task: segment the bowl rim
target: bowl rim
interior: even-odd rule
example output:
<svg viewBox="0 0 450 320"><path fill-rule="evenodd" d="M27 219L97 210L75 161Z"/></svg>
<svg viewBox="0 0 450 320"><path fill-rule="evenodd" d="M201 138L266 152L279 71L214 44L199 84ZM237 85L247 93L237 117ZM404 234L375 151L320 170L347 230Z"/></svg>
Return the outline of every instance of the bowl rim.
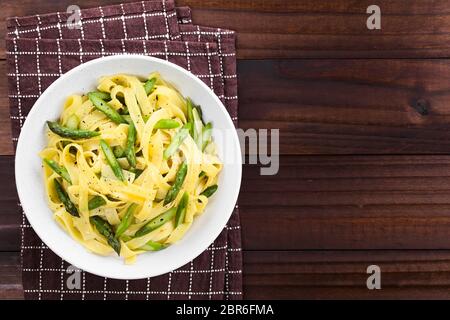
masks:
<svg viewBox="0 0 450 320"><path fill-rule="evenodd" d="M26 177L21 174L18 159L26 146L26 142L23 137L27 131L31 121L27 120L39 115L38 109L34 107L46 99L54 87L63 82L73 74L89 68L90 66L110 60L135 59L139 59L168 66L169 68L173 68L186 75L199 84L203 90L207 91L226 116L227 127L235 128L230 115L222 102L212 90L201 80L196 76L187 70L171 62L158 58L136 54L120 54L111 56L97 58L81 64L75 67L63 74L51 84L40 96L33 105L22 125L15 152L15 180L16 187L23 213L27 218L29 223L40 239L48 248L66 262L94 275L115 279L128 280L142 279L156 276L166 274L183 266L193 260L206 250L216 239L226 226L236 206L240 190L242 177L242 153L236 129L233 133L233 140L234 148L238 153L235 158L238 162L236 166L238 170L233 172L236 180L236 189L227 192L233 192L229 200L232 205L230 212L225 212L223 219L224 223L219 224L211 231L207 241L203 239L200 244L191 251L190 257L187 261L183 261L176 263L172 263L172 266L163 272L149 272L145 275L125 276L116 273L103 273L91 268L81 261L73 261L72 258L67 258L64 253L53 246L53 240L45 235L45 230L41 230L35 226L36 215L28 214L34 210L32 206L25 195L23 188L23 183L26 183ZM71 236L70 241L77 242ZM88 251L85 247L81 249Z"/></svg>

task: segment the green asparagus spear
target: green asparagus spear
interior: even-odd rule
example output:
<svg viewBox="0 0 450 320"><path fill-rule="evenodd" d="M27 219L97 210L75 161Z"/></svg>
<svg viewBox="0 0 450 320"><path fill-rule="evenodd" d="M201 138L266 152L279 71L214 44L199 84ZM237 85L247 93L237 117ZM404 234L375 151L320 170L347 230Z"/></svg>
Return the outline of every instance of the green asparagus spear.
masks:
<svg viewBox="0 0 450 320"><path fill-rule="evenodd" d="M105 220L98 216L92 216L94 217L90 217L90 222L94 225L98 232L106 238L108 243L114 250L118 255L120 255L120 251L121 245L119 240L115 237L114 238L114 233L112 228L110 224Z"/></svg>
<svg viewBox="0 0 450 320"><path fill-rule="evenodd" d="M113 152L116 158L121 158L125 156L125 149L123 147L119 146L114 146L113 148Z"/></svg>
<svg viewBox="0 0 450 320"><path fill-rule="evenodd" d="M124 106L123 108L119 110L119 112L125 119L125 116L129 116L129 108L128 110L127 106Z"/></svg>
<svg viewBox="0 0 450 320"><path fill-rule="evenodd" d="M203 117L203 115L201 107L198 105L195 106L195 107L197 110L199 116L199 120L203 123L201 124L204 124Z"/></svg>
<svg viewBox="0 0 450 320"><path fill-rule="evenodd" d="M89 200L88 204L88 208L89 210L93 210L106 204L106 202L103 197L99 196L95 196L90 200Z"/></svg>
<svg viewBox="0 0 450 320"><path fill-rule="evenodd" d="M197 108L194 107L192 110L193 120L193 138L198 147L200 148L202 147L202 143L201 138L202 140L202 135L203 125L198 112Z"/></svg>
<svg viewBox="0 0 450 320"><path fill-rule="evenodd" d="M143 226L136 232L135 237L139 237L143 236L156 229L160 227L166 223L174 218L176 213L177 209L175 206L167 211L156 217Z"/></svg>
<svg viewBox="0 0 450 320"><path fill-rule="evenodd" d="M80 120L75 114L73 114L67 119L66 123L66 127L72 129L78 129L79 124Z"/></svg>
<svg viewBox="0 0 450 320"><path fill-rule="evenodd" d="M171 129L176 128L180 126L179 122L176 121L172 119L161 119L155 124L154 129Z"/></svg>
<svg viewBox="0 0 450 320"><path fill-rule="evenodd" d="M204 151L211 137L212 131L212 125L213 124L209 123L203 127L202 132L201 145L201 150Z"/></svg>
<svg viewBox="0 0 450 320"><path fill-rule="evenodd" d="M114 122L118 124L122 123L126 123L125 119L114 109L109 106L104 100L100 98L95 94L91 92L88 96L90 100L93 104L96 109L102 112L109 118Z"/></svg>
<svg viewBox="0 0 450 320"><path fill-rule="evenodd" d="M190 98L188 98L186 99L187 111L187 120L188 122L192 122L193 120L193 113L192 115L193 106L192 102Z"/></svg>
<svg viewBox="0 0 450 320"><path fill-rule="evenodd" d="M47 124L50 130L61 137L68 138L76 140L77 139L86 139L101 135L100 134L100 132L86 130L72 129L63 126L56 122L48 121L47 120Z"/></svg>
<svg viewBox="0 0 450 320"><path fill-rule="evenodd" d="M129 241L134 237L132 237L128 235L122 235L120 238L121 240L125 242Z"/></svg>
<svg viewBox="0 0 450 320"><path fill-rule="evenodd" d="M130 168L129 171L135 173L135 181L143 172L143 170L134 168Z"/></svg>
<svg viewBox="0 0 450 320"><path fill-rule="evenodd" d="M115 234L116 238L119 238L128 228L131 224L133 218L134 212L137 206L138 205L133 203L128 207L127 211L124 216L117 228Z"/></svg>
<svg viewBox="0 0 450 320"><path fill-rule="evenodd" d="M136 129L133 123L131 122L128 129L127 143L125 151L126 156L129 163L131 167L135 168L136 166L135 144L136 136Z"/></svg>
<svg viewBox="0 0 450 320"><path fill-rule="evenodd" d="M201 194L202 195L203 195L209 198L210 197L215 193L218 188L218 186L217 185L213 185L209 187L204 190Z"/></svg>
<svg viewBox="0 0 450 320"><path fill-rule="evenodd" d="M123 115L123 117L128 124L132 123L132 119L130 115L128 113L127 115Z"/></svg>
<svg viewBox="0 0 450 320"><path fill-rule="evenodd" d="M94 95L99 98L103 100L111 100L111 97L109 93L97 91L93 91L95 92L91 92L90 94Z"/></svg>
<svg viewBox="0 0 450 320"><path fill-rule="evenodd" d="M156 82L156 78L152 78L148 80L147 80L145 84L144 83L144 88L147 95L149 95L153 90L154 86Z"/></svg>
<svg viewBox="0 0 450 320"><path fill-rule="evenodd" d="M193 106L192 102L190 98L187 98L186 102L187 108L187 122L192 124L189 130L189 134L194 138L193 127L194 129L193 124L194 121L193 116Z"/></svg>
<svg viewBox="0 0 450 320"><path fill-rule="evenodd" d="M72 184L72 182L69 174L66 168L62 166L61 166L56 162L52 160L43 158L45 159L42 160L55 172L59 175L70 184Z"/></svg>
<svg viewBox="0 0 450 320"><path fill-rule="evenodd" d="M171 202L175 199L179 192L182 186L186 176L188 167L186 163L184 162L180 167L175 177L174 183L168 191L164 200L164 205L165 205Z"/></svg>
<svg viewBox="0 0 450 320"><path fill-rule="evenodd" d="M146 251L158 251L167 248L168 245L153 241L150 240L143 246L139 248Z"/></svg>
<svg viewBox="0 0 450 320"><path fill-rule="evenodd" d="M104 140L100 140L100 145L105 156L107 161L116 177L122 181L126 181L125 180L122 169L117 161L116 157L115 157L113 152L110 147Z"/></svg>
<svg viewBox="0 0 450 320"><path fill-rule="evenodd" d="M136 169L135 178L136 180L143 172L143 170L138 169L137 171Z"/></svg>
<svg viewBox="0 0 450 320"><path fill-rule="evenodd" d="M188 136L192 126L192 123L186 123L175 135L172 140L170 144L164 152L164 159L167 159L175 153L183 142L186 137Z"/></svg>
<svg viewBox="0 0 450 320"><path fill-rule="evenodd" d="M76 207L70 199L68 195L59 182L55 179L54 182L56 192L59 199L63 204L64 205L67 212L73 216L78 217L79 217L78 209Z"/></svg>
<svg viewBox="0 0 450 320"><path fill-rule="evenodd" d="M176 227L181 224L184 223L185 216L187 209L188 202L189 200L189 196L187 192L185 192L178 205L175 221L175 227Z"/></svg>

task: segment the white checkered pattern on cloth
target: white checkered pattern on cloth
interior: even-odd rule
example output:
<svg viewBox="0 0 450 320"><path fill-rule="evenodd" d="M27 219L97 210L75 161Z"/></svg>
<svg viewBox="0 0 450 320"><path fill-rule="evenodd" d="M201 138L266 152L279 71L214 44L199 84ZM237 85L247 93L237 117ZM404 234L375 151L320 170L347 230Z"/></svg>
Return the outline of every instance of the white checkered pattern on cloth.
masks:
<svg viewBox="0 0 450 320"><path fill-rule="evenodd" d="M82 14L87 22L78 35L64 32L61 22L65 19L62 14L54 14L14 19L8 21L10 39L7 39L8 70L13 138L16 143L23 122L38 96L61 74L82 63L103 56L127 53L150 55L171 61L189 70L209 85L225 104L234 122L237 123L237 93L234 32L191 25L190 10L183 8L174 9L173 1L149 1L132 4L82 10ZM21 246L25 295L30 299L236 299L242 298L242 263L240 229L237 206L227 226L213 244L201 255L190 263L168 274L144 280L123 281L103 278L81 271L82 285L80 289L68 289L64 283L70 275L66 271L68 264L57 257L43 244L30 227L23 214ZM106 27L108 17L123 24L119 29L123 31L121 37L112 38L107 34L110 27ZM164 23L158 37L153 37L151 19L160 19L161 15L152 13L159 10L164 12L163 16L168 24ZM144 36L128 35L128 22L134 23L139 14ZM137 9L137 5L147 10L143 16ZM176 26L169 26L173 18L178 19ZM51 36L44 33L56 30ZM89 26L97 30L91 32Z"/></svg>

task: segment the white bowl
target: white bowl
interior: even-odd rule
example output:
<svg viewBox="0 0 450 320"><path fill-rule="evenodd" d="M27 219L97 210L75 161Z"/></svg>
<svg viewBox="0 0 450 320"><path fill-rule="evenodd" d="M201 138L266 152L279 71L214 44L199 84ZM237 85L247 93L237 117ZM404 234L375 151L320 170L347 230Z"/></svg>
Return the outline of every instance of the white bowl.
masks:
<svg viewBox="0 0 450 320"><path fill-rule="evenodd" d="M240 186L242 166L239 141L230 116L219 99L203 82L186 70L174 64L160 59L135 55L119 55L92 60L73 69L56 80L39 98L28 115L21 132L18 142L15 161L15 174L18 193L24 211L32 227L45 244L60 257L76 267L99 276L120 279L137 279L156 276L169 272L184 265L202 253L218 236L228 221L236 203ZM152 71L159 71L163 78L173 83L183 95L191 97L194 102L202 106L204 117L207 121L212 121L215 131L213 137L220 132L227 132L225 143L218 143L219 155L227 154L228 160L224 161L224 166L219 178L219 189L210 200L204 213L195 219L191 228L179 242L162 251L146 253L138 256L136 263L132 265L125 265L122 259L116 256L103 257L89 252L60 228L47 204L43 182L42 162L38 154L46 145L46 120L54 120L59 117L66 97L74 93L85 93L94 89L100 76L123 73L145 77ZM234 155L231 160L228 155Z"/></svg>

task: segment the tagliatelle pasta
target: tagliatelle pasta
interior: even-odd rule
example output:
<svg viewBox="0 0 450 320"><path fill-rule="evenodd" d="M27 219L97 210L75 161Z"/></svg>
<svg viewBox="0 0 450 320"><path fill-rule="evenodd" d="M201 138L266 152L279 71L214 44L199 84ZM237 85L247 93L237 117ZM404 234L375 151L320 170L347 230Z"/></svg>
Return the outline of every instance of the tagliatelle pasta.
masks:
<svg viewBox="0 0 450 320"><path fill-rule="evenodd" d="M216 191L218 176L223 166L215 152L216 148L211 138L212 125L203 121L200 107L193 104L191 100L182 96L172 85L163 80L158 73L152 73L145 82L137 77L123 74L101 77L96 91L83 95L73 95L67 98L59 120L54 122L48 121L48 146L39 153L44 162L44 177L49 206L54 214L54 218L65 231L88 250L101 255L119 254L128 263L133 263L137 255L149 251L159 250L180 240L193 223L195 217L204 211L210 196Z"/></svg>

